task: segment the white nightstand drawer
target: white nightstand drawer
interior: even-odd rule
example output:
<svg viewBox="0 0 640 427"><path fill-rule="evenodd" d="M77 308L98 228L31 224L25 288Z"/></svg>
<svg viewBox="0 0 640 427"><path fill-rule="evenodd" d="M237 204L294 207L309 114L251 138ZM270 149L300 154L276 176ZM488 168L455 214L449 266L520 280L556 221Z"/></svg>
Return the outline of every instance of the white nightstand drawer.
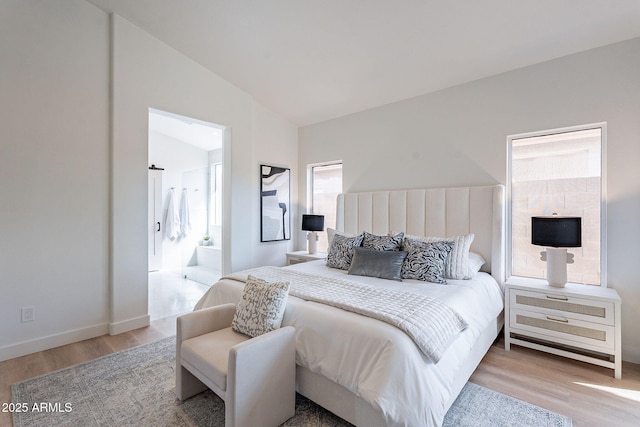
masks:
<svg viewBox="0 0 640 427"><path fill-rule="evenodd" d="M549 292L544 293L522 290L518 289L511 292L510 297L510 306L516 310L523 310L545 314L556 315L573 319L613 326L615 322L614 313L615 304L609 301L597 300L577 297Z"/></svg>
<svg viewBox="0 0 640 427"><path fill-rule="evenodd" d="M288 257L288 259L287 260L289 265L291 265L308 262L310 260L306 258L292 257Z"/></svg>
<svg viewBox="0 0 640 427"><path fill-rule="evenodd" d="M615 378L620 379L622 375L621 344L621 298L614 289L569 283L562 288L551 287L544 280L518 277L510 277L505 284L505 349L509 350L512 344L547 352L613 369ZM589 354L589 350L600 354Z"/></svg>
<svg viewBox="0 0 640 427"><path fill-rule="evenodd" d="M566 316L528 311L516 309L511 309L509 323L511 332L518 334L518 330L525 332L529 336L550 340L554 342L604 352L612 352L614 348L615 327L601 324L573 319Z"/></svg>

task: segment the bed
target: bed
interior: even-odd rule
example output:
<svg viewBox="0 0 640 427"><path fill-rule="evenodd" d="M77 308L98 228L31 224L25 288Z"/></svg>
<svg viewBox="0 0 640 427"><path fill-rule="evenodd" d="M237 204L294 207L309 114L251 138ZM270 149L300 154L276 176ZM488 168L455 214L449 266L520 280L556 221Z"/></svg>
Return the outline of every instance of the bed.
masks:
<svg viewBox="0 0 640 427"><path fill-rule="evenodd" d="M350 423L360 426L440 426L446 413L502 328L503 293L502 288L505 272L504 189L501 185L489 186L383 191L341 194L338 198L336 230L348 236L366 232L382 236L401 232L413 236L453 236L474 235L470 250L486 261L472 279L447 279L447 284L438 284L410 279L401 282L370 277L347 275L347 271L328 267L324 261L314 261L286 267L286 274L297 280L312 277L325 281L346 281L386 292L394 292L401 287L401 292L415 293L416 298L433 298L449 307L465 321L467 327L452 338L437 359L430 358L405 332L383 321L334 306L290 295L282 323L296 327L297 391ZM222 279L211 287L194 309L240 301L244 284L240 278L252 272L242 272ZM251 271L260 273L266 268Z"/></svg>

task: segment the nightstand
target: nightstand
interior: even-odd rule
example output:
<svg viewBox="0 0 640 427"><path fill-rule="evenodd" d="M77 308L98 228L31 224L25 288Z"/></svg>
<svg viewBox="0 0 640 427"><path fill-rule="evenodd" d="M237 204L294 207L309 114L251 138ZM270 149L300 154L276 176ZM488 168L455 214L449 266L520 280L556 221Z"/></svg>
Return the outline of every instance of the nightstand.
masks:
<svg viewBox="0 0 640 427"><path fill-rule="evenodd" d="M327 253L319 252L314 254L310 254L306 251L298 251L294 252L288 252L286 255L286 261L287 265L297 264L300 263L317 260L326 259Z"/></svg>
<svg viewBox="0 0 640 427"><path fill-rule="evenodd" d="M569 283L563 288L551 287L543 280L527 278L511 277L505 284L505 349L510 351L510 345L514 344L614 369L614 378L621 379L621 299L615 289Z"/></svg>

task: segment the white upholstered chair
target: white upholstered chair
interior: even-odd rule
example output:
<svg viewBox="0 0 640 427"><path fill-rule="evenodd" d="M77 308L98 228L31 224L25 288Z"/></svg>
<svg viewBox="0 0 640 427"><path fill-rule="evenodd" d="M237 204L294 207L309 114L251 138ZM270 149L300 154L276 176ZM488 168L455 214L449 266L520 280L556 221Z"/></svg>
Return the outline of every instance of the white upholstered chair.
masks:
<svg viewBox="0 0 640 427"><path fill-rule="evenodd" d="M235 311L235 304L226 304L192 312L177 318L176 381L176 392L179 399L184 400L209 388L225 401L225 426L247 427L252 426L278 426L295 414L295 329L289 325L253 338L236 332L231 327Z"/></svg>

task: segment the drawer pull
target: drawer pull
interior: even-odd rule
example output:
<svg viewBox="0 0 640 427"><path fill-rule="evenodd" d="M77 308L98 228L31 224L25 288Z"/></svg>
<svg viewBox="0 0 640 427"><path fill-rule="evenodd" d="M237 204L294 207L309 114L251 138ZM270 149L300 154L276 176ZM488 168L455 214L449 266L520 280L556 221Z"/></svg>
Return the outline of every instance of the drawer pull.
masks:
<svg viewBox="0 0 640 427"><path fill-rule="evenodd" d="M549 299L563 301L568 301L568 298L566 297L558 297L554 296L546 295L546 298Z"/></svg>
<svg viewBox="0 0 640 427"><path fill-rule="evenodd" d="M546 316L547 320L560 322L564 323L568 323L570 321L567 319L561 319L549 316Z"/></svg>

